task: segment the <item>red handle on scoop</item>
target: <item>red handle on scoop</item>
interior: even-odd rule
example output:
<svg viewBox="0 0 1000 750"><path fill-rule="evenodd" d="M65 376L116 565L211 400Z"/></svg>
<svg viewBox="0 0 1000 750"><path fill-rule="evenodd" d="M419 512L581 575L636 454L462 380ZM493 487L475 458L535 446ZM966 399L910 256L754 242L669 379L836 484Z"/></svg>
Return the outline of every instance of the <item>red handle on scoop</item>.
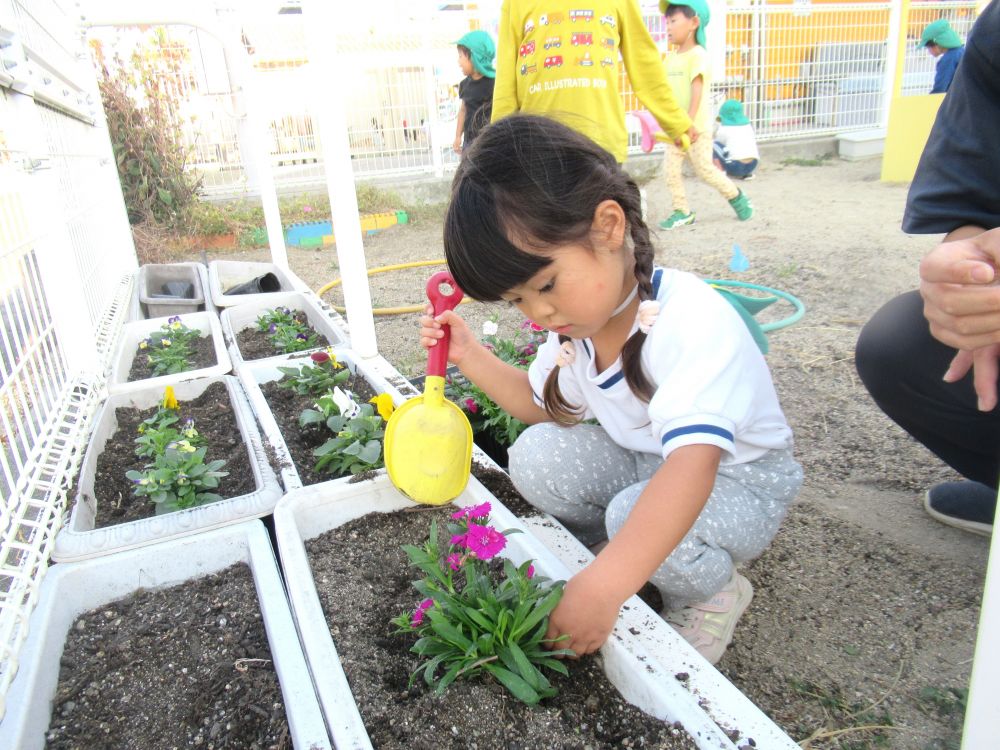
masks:
<svg viewBox="0 0 1000 750"><path fill-rule="evenodd" d="M434 318L445 311L455 309L464 297L464 293L457 285L449 272L443 271L434 274L428 281L426 288L428 298L432 304ZM445 376L450 340L450 325L442 325L444 336L428 351L427 376ZM442 293L441 284L446 284L451 287L452 292L448 294Z"/></svg>

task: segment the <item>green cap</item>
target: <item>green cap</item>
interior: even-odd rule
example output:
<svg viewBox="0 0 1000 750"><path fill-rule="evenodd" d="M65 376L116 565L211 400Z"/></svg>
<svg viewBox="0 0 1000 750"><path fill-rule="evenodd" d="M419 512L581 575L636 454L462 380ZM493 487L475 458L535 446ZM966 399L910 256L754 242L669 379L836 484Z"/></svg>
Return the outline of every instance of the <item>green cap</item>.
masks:
<svg viewBox="0 0 1000 750"><path fill-rule="evenodd" d="M696 43L705 48L705 31L710 19L710 13L706 0L659 0L659 6L661 13L666 14L667 6L688 6L694 11L700 21L698 29L696 31Z"/></svg>
<svg viewBox="0 0 1000 750"><path fill-rule="evenodd" d="M741 102L734 99L727 99L721 106L719 112L719 118L722 125L730 126L743 125L749 124L749 120L746 116Z"/></svg>
<svg viewBox="0 0 1000 750"><path fill-rule="evenodd" d="M934 44L945 49L950 49L962 46L961 39L946 19L941 18L927 25L923 30L919 44L920 47L925 47L931 44Z"/></svg>
<svg viewBox="0 0 1000 750"><path fill-rule="evenodd" d="M493 63L496 53L494 41L487 32L480 30L473 30L464 35L454 43L468 48L470 52L470 58L476 70L482 75L489 78L495 78L496 72Z"/></svg>

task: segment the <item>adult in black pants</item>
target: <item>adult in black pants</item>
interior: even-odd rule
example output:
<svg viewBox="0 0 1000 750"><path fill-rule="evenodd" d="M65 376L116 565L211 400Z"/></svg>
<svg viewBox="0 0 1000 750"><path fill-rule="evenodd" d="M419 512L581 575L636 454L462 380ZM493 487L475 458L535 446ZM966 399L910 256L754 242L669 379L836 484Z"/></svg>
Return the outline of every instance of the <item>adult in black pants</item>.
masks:
<svg viewBox="0 0 1000 750"><path fill-rule="evenodd" d="M991 534L1000 476L1000 410L997 406L998 370L1000 362L1000 176L1000 0L993 0L980 16L969 37L966 54L938 114L909 192L902 227L907 233L946 233L943 241L920 263L921 288L891 300L863 328L856 349L857 370L870 394L882 410L921 443L965 477L965 481L940 483L926 492L925 507L938 520L976 533Z"/></svg>

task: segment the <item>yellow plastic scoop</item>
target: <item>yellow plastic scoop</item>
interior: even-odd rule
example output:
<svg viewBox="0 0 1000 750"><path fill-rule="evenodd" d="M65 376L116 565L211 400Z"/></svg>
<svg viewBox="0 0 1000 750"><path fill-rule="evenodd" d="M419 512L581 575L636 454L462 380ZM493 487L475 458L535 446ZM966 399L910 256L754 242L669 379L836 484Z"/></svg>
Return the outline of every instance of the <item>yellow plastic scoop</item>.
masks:
<svg viewBox="0 0 1000 750"><path fill-rule="evenodd" d="M469 421L460 408L444 398L445 375L450 338L450 326L443 326L444 336L430 349L423 395L409 400L392 413L386 427L384 442L386 467L391 480L397 489L416 502L433 505L444 504L456 498L466 487L470 473L472 448L472 433ZM464 296L448 272L443 271L433 275L428 281L427 292L435 316L455 308ZM442 284L451 287L451 293L442 292Z"/></svg>

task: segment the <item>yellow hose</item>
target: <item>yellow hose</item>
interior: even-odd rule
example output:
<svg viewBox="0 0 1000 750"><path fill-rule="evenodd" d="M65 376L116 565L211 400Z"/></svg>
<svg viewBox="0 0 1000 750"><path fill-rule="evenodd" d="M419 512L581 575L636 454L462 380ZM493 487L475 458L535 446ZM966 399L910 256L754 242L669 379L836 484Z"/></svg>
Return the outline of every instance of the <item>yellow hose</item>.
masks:
<svg viewBox="0 0 1000 750"><path fill-rule="evenodd" d="M376 274L391 271L418 267L442 265L446 263L445 259L437 259L382 266L368 270L367 275L370 277ZM397 307L376 308L372 311L374 315L390 315L423 312L426 307L426 303L418 305ZM342 283L342 279L336 279L321 287L316 293L321 297L325 293L338 286ZM346 313L346 308L334 305L333 308L340 313ZM461 304L473 301L467 297L462 300Z"/></svg>

